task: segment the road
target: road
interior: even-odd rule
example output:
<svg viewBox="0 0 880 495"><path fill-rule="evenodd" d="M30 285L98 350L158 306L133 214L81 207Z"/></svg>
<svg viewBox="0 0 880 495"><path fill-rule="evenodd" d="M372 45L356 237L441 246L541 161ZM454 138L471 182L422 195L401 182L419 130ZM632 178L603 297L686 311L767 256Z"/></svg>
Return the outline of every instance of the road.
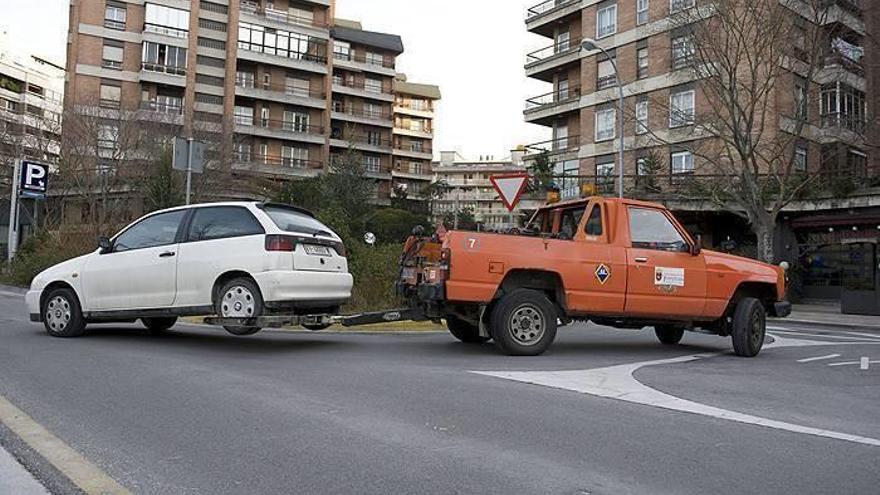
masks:
<svg viewBox="0 0 880 495"><path fill-rule="evenodd" d="M54 339L27 321L21 297L3 292L0 301L0 395L132 493L155 494L380 494L397 493L562 494L877 493L880 480L880 369L880 333L779 324L772 330L780 340L753 360L733 357L728 339L687 333L682 346L663 347L647 331L622 331L584 325L563 329L549 354L536 358L501 357L491 345L467 346L442 333L407 335L266 332L242 339L208 327L181 325L163 337L152 337L134 325L103 326L73 340ZM73 492L73 486L37 454L21 456L55 493ZM0 428L0 441L8 448L17 438ZM614 387L644 387L631 395Z"/></svg>

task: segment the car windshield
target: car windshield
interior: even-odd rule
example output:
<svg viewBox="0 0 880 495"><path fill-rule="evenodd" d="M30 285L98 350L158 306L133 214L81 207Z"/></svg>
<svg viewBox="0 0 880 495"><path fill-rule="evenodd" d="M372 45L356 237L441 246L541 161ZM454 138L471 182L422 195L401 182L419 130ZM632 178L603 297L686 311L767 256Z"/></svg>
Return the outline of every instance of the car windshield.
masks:
<svg viewBox="0 0 880 495"><path fill-rule="evenodd" d="M319 235L332 237L333 233L328 227L316 219L304 213L299 212L295 210L279 207L267 206L263 210L280 229L289 232L300 233L312 235Z"/></svg>

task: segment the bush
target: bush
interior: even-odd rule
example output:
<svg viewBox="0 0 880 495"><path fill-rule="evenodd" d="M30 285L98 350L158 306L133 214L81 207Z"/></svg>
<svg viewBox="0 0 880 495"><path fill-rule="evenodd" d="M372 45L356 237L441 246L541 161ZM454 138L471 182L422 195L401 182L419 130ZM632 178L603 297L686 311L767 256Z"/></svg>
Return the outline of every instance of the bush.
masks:
<svg viewBox="0 0 880 495"><path fill-rule="evenodd" d="M383 243L403 243L411 233L414 226L420 225L426 228L430 226L429 220L426 216L399 209L385 208L377 211L366 220L365 225L366 231L373 232L377 237L378 242Z"/></svg>
<svg viewBox="0 0 880 495"><path fill-rule="evenodd" d="M372 247L361 244L357 245L349 245L349 268L355 283L352 298L345 310L350 311L372 311L396 307L401 303L396 296L394 286L399 274L398 262L402 251L402 244L389 244Z"/></svg>
<svg viewBox="0 0 880 495"><path fill-rule="evenodd" d="M11 264L5 263L0 278L3 283L24 287L29 286L34 277L42 271L56 264L86 253L94 249L95 245L86 245L63 240L57 233L41 232L28 237L22 244L16 254L15 258Z"/></svg>

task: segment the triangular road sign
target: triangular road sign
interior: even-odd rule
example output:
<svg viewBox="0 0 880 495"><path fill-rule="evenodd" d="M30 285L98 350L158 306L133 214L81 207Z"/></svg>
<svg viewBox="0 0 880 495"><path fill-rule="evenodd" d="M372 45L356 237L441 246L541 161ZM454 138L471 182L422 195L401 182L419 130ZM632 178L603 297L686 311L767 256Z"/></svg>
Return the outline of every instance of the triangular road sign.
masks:
<svg viewBox="0 0 880 495"><path fill-rule="evenodd" d="M519 173L515 174L497 175L489 177L491 182L499 194L502 201L507 209L512 212L514 210L527 186L529 177L528 173Z"/></svg>

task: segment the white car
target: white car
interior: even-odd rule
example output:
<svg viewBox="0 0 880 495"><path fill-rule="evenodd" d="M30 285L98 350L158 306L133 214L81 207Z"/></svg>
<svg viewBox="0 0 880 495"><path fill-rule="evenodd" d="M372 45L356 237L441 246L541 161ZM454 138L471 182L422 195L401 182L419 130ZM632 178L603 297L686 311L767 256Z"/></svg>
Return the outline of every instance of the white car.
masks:
<svg viewBox="0 0 880 495"><path fill-rule="evenodd" d="M348 269L345 249L339 237L307 211L289 206L254 202L227 202L176 208L151 213L131 224L111 239L101 238L99 250L52 267L36 276L26 297L31 320L43 323L50 336L73 337L82 334L87 323L132 322L140 319L150 331L161 332L174 325L178 317L211 314L232 318L252 318L272 313L319 314L335 313L350 298L353 281ZM250 335L260 330L255 327L226 327L235 335Z"/></svg>

